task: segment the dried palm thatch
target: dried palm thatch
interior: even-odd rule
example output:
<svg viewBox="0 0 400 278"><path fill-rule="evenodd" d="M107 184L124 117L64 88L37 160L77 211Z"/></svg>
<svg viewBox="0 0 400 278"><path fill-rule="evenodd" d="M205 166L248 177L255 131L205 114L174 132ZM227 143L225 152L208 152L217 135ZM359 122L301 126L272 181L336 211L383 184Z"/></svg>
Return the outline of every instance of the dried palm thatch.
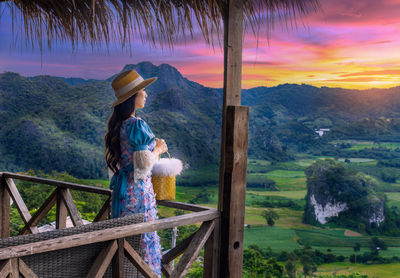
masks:
<svg viewBox="0 0 400 278"><path fill-rule="evenodd" d="M227 10L227 0L0 0L0 4L9 8L11 12L14 33L14 23L19 20L25 31L26 42L30 42L34 47L35 41L42 50L44 42L50 48L52 42L60 42L71 41L73 49L78 42L94 47L112 43L118 43L124 48L125 44L140 36L141 41L156 45L173 47L174 43L183 38L187 37L188 31L192 39L195 23L199 26L206 43L214 45L216 33L219 46L221 41L222 20ZM319 0L244 0L244 16L245 28L249 26L258 39L259 28L264 24L268 31L273 27L274 18L282 18L287 22L293 23L297 15L319 10Z"/></svg>

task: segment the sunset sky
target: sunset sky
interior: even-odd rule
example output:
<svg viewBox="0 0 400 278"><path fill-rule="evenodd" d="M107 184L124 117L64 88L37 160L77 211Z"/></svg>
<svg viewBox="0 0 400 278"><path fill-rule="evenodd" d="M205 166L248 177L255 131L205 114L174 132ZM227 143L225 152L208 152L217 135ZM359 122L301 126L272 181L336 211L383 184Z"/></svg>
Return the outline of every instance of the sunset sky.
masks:
<svg viewBox="0 0 400 278"><path fill-rule="evenodd" d="M278 23L270 35L269 44L266 39L265 32L261 30L258 48L255 37L248 32L245 36L243 48L243 88L250 88L260 86L274 86L285 83L304 83L319 86L365 89L375 87L392 87L400 85L400 0L362 0L358 1L340 0L321 0L323 12L311 14L299 20L298 28L288 30ZM11 30L11 20L3 3L0 27L0 72L9 71L16 72L26 76L44 75L104 79L120 71L125 64L134 64L144 61L149 61L156 65L167 63L175 67L187 78L205 86L221 88L223 84L223 52L217 44L214 51L211 46L205 44L200 34L195 34L195 39L176 45L173 50L152 47L137 40L132 43L133 52L131 56L114 47L108 54L106 50L79 49L73 54L69 44L54 46L51 51L45 50L42 58L38 47L33 49L25 47L20 32L14 32L14 39L19 38L14 45Z"/></svg>

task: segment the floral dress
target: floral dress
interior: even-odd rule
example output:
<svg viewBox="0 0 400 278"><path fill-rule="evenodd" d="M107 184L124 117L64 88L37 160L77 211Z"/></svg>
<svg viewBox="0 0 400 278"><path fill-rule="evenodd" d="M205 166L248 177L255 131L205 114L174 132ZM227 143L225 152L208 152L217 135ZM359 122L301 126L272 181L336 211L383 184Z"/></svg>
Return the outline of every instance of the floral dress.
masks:
<svg viewBox="0 0 400 278"><path fill-rule="evenodd" d="M120 207L117 212L113 211L113 217L121 217L137 213L144 213L144 222L158 219L155 196L151 180L151 170L146 174L140 178L135 177L136 171L134 171L134 153L141 145L141 150L153 151L156 145L153 134L148 126L141 118L131 117L123 122L120 131L120 140L121 152L120 169L126 169L125 188L121 189ZM144 260L157 275L161 278L161 249L160 240L156 231L142 234L141 245L145 255Z"/></svg>

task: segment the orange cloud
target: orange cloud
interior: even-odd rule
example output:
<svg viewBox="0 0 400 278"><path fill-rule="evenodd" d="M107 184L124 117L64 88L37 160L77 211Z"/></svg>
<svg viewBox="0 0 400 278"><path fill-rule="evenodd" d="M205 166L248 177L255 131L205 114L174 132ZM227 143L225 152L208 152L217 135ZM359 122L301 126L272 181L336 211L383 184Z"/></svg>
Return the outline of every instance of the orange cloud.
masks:
<svg viewBox="0 0 400 278"><path fill-rule="evenodd" d="M358 76L373 75L398 75L400 74L400 70L394 69L393 70L389 69L387 70L382 70L368 71L358 72L346 74L340 75L342 77Z"/></svg>

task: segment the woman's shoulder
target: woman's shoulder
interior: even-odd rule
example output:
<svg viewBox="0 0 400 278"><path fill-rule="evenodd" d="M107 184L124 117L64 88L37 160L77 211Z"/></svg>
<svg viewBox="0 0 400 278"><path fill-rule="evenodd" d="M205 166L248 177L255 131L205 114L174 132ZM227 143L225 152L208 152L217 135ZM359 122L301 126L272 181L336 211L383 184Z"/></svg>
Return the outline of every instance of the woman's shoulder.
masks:
<svg viewBox="0 0 400 278"><path fill-rule="evenodd" d="M131 116L123 122L121 128L129 133L135 130L141 130L150 131L150 127L148 125L143 119L139 117Z"/></svg>
<svg viewBox="0 0 400 278"><path fill-rule="evenodd" d="M123 121L122 126L122 127L126 127L131 125L135 123L138 119L139 120L141 119L138 117L130 116L130 117Z"/></svg>

